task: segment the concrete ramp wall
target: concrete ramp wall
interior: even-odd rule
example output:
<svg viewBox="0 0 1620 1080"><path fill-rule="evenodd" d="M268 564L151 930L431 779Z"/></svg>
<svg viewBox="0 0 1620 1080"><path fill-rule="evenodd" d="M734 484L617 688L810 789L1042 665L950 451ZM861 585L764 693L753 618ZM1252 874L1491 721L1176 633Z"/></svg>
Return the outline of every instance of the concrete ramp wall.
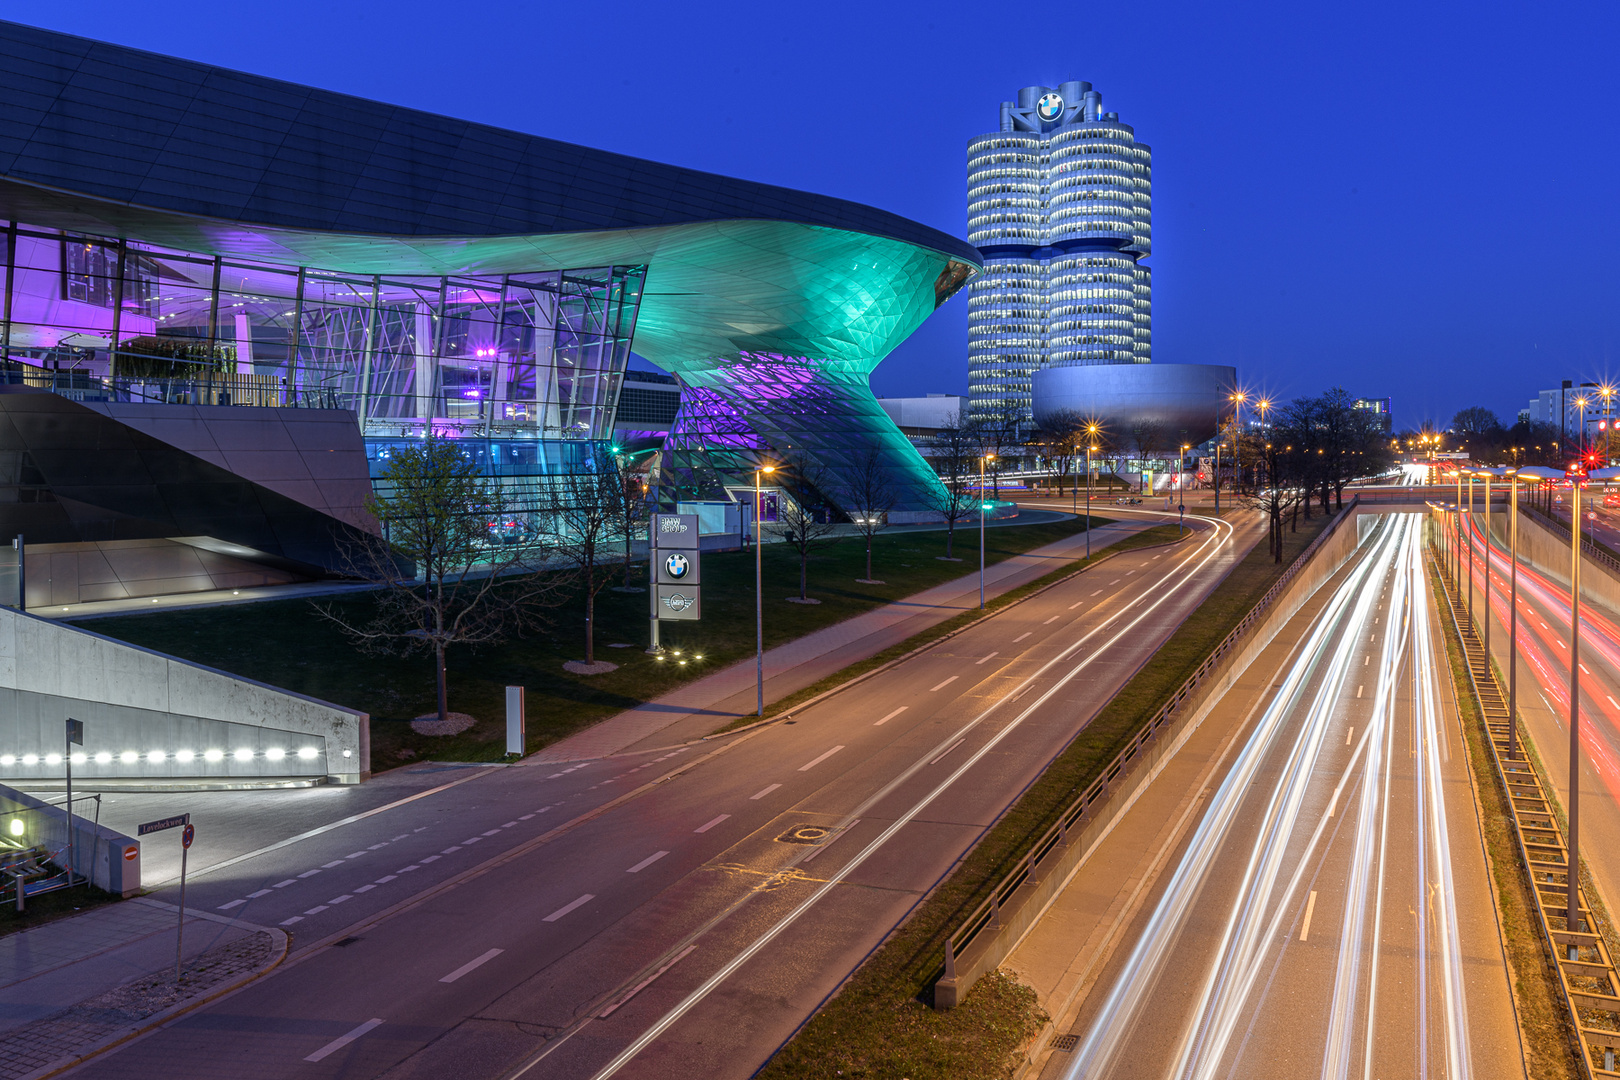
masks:
<svg viewBox="0 0 1620 1080"><path fill-rule="evenodd" d="M140 841L94 823L95 803L75 795L73 825L73 870L104 890L126 897L134 895L141 889ZM65 809L4 785L0 785L0 822L6 823L2 835L20 847L44 847L58 866L65 867L67 862L68 817Z"/></svg>
<svg viewBox="0 0 1620 1080"><path fill-rule="evenodd" d="M7 608L0 608L0 780L27 788L59 787L64 777L65 721L70 717L85 723L84 747L74 747L74 786L92 789L155 787L221 788L304 784L314 782L359 783L369 776L369 715Z"/></svg>

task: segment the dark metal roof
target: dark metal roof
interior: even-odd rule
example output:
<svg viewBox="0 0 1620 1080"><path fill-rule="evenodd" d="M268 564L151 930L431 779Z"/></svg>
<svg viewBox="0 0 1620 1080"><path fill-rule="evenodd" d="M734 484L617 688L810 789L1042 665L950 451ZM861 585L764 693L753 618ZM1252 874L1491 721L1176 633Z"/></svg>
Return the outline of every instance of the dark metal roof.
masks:
<svg viewBox="0 0 1620 1080"><path fill-rule="evenodd" d="M893 214L856 203L648 161L0 20L0 178L140 207L286 229L397 236L488 236L618 230L737 219L778 220L889 237L980 265L980 254L964 241Z"/></svg>

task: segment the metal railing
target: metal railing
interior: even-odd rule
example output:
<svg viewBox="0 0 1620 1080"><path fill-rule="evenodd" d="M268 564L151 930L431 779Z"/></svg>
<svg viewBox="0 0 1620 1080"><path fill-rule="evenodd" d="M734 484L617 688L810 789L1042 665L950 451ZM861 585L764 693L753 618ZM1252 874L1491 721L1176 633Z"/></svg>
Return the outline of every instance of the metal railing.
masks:
<svg viewBox="0 0 1620 1080"><path fill-rule="evenodd" d="M1616 1076L1616 1054L1620 1049L1620 982L1603 936L1590 930L1594 926L1583 888L1578 893L1585 931L1567 927L1568 852L1557 815L1537 773L1522 748L1527 734L1519 728L1520 756L1509 758L1509 726L1517 719L1510 716L1507 699L1463 601L1443 570L1439 575L1452 622L1462 646L1475 700L1479 705L1497 781L1509 800L1516 851L1530 882L1543 942L1556 966L1561 992L1578 1044L1584 1076L1590 1077Z"/></svg>
<svg viewBox="0 0 1620 1080"><path fill-rule="evenodd" d="M944 979L956 980L956 958L988 930L1000 929L1002 907L1024 883L1035 883L1039 865L1056 848L1067 845L1069 831L1077 827L1088 813L1110 794L1130 763L1170 724L1178 710L1229 660L1282 594L1337 529L1352 516L1360 500L1357 494L1337 513L1337 517L1303 551L1250 610L1092 782L1060 814L1057 821L1020 857L1011 870L992 888L989 896L969 914L946 940ZM958 994L965 994L967 987L959 987Z"/></svg>

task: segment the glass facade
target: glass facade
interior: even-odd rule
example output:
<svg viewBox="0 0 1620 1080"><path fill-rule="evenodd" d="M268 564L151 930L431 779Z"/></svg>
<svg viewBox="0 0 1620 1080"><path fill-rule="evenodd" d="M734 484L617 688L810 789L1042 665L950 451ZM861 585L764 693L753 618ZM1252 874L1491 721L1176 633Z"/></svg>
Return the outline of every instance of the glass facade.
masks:
<svg viewBox="0 0 1620 1080"><path fill-rule="evenodd" d="M428 430L468 440L494 475L567 466L578 454L536 442L583 443L608 438L632 341L646 267L634 265L495 275L359 275L166 249L147 244L10 223L5 227L4 310L0 320L0 353L6 382L51 387L73 400L349 409L355 413L374 455L385 452L389 439L419 437Z"/></svg>
<svg viewBox="0 0 1620 1080"><path fill-rule="evenodd" d="M1151 361L1151 274L1141 260L1151 252L1151 149L1135 141L1133 129L1101 111L1101 96L1086 83L1073 81L1057 88L1029 87L1020 91L1017 102L1003 102L1001 130L972 140L968 148L969 238L986 256L985 272L969 286L969 414L983 419L1010 416L1030 423L1033 372L1053 365L1143 363Z"/></svg>

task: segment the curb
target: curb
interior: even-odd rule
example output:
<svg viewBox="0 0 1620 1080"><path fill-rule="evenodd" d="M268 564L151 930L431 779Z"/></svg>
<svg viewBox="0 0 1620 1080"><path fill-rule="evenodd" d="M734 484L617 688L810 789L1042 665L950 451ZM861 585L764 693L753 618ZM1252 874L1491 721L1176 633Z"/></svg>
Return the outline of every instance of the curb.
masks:
<svg viewBox="0 0 1620 1080"><path fill-rule="evenodd" d="M275 970L288 957L289 939L285 931L199 912L200 917L271 935L274 955L270 963L255 971L246 973L195 998L182 1002L142 1019L136 1025L109 1036L81 1051L61 1058L33 1072L22 1075L18 1080L46 1080L78 1066L162 1026L179 1017L240 989ZM162 902L146 900L153 905Z"/></svg>

